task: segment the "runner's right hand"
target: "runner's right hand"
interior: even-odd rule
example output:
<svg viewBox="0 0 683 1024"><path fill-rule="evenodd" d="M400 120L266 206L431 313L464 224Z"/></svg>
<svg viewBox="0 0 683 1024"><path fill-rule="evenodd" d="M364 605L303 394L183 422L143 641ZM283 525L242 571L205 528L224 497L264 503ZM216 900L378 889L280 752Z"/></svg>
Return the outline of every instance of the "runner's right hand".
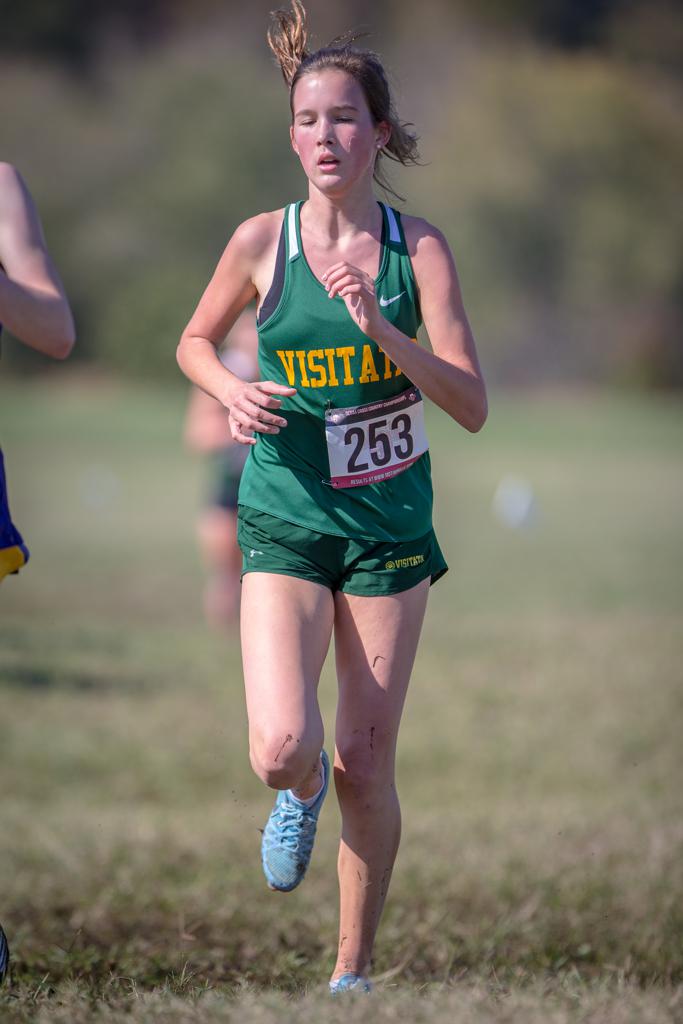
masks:
<svg viewBox="0 0 683 1024"><path fill-rule="evenodd" d="M229 424L232 437L236 442L244 444L257 444L253 432L277 434L282 427L286 427L288 421L270 410L278 410L282 403L280 396L287 397L296 394L296 389L270 381L250 382L239 381L231 389L225 405L229 412Z"/></svg>

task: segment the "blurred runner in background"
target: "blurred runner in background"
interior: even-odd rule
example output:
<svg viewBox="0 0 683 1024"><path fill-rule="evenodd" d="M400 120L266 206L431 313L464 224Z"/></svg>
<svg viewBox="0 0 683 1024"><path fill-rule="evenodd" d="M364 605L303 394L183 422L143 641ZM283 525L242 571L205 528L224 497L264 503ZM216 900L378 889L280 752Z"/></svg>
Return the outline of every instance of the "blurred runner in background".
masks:
<svg viewBox="0 0 683 1024"><path fill-rule="evenodd" d="M204 614L209 625L222 629L236 621L238 615L242 556L237 540L237 498L240 478L250 447L234 442L229 429L229 413L223 405L197 387L192 387L187 410L184 437L187 448L207 456L209 475L206 500L196 525L202 558L207 574L203 597ZM220 353L222 364L237 376L251 380L258 377L257 352L258 339L254 311L243 313L237 321Z"/></svg>
<svg viewBox="0 0 683 1024"><path fill-rule="evenodd" d="M71 351L75 338L73 319L63 287L48 253L38 213L27 187L17 170L10 164L0 162L0 321L18 340L48 356L64 360ZM8 574L17 572L27 562L29 554L20 534L10 519L2 453L0 449L0 581Z"/></svg>
<svg viewBox="0 0 683 1024"><path fill-rule="evenodd" d="M48 253L38 213L27 187L17 170L10 164L0 162L0 331L3 324L19 341L49 356L64 360L71 351L75 338L73 319L63 287ZM0 448L0 582L9 574L17 572L28 560L29 552L10 516L2 452Z"/></svg>
<svg viewBox="0 0 683 1024"><path fill-rule="evenodd" d="M63 287L48 253L42 228L36 207L26 185L17 170L10 164L0 162L0 332L3 325L20 341L48 356L64 360L71 352L75 339L73 318ZM12 522L10 515L2 451L0 447L0 582L9 574L16 573L28 561L29 553L21 535ZM0 928L0 982L4 981L9 965L9 948L4 931Z"/></svg>

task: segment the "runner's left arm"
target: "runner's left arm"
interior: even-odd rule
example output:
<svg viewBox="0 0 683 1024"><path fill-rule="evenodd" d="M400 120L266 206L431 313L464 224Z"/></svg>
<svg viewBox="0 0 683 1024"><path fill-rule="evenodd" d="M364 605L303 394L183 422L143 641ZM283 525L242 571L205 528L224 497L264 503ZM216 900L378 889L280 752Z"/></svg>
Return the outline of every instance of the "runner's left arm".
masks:
<svg viewBox="0 0 683 1024"><path fill-rule="evenodd" d="M420 390L466 429L476 433L483 426L487 415L486 392L472 333L464 308L454 260L447 242L441 232L420 218L406 217L403 222L419 294L423 320L429 337L432 352L420 347L390 323L382 314L378 304L372 279L362 271L346 263L334 264L323 277L330 296L338 294L344 298L351 317L386 353L389 357Z"/></svg>

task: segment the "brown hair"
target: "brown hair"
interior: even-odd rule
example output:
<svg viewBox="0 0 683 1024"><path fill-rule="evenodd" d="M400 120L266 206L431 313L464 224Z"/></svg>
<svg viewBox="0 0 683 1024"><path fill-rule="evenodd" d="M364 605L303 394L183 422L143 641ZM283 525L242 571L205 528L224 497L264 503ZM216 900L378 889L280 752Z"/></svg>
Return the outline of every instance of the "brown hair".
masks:
<svg viewBox="0 0 683 1024"><path fill-rule="evenodd" d="M349 34L335 39L327 46L314 51L307 50L308 35L306 13L301 0L291 0L291 11L279 10L272 12L267 36L269 46L275 57L290 91L290 107L293 113L293 92L298 80L306 74L328 69L342 70L356 80L363 90L373 122L377 124L385 122L390 126L391 134L385 146L378 152L373 177L378 185L396 197L401 198L391 187L381 166L381 160L384 156L405 166L419 163L418 136L410 130L411 125L400 120L394 106L387 77L378 54L372 51L360 49L350 45L357 36Z"/></svg>

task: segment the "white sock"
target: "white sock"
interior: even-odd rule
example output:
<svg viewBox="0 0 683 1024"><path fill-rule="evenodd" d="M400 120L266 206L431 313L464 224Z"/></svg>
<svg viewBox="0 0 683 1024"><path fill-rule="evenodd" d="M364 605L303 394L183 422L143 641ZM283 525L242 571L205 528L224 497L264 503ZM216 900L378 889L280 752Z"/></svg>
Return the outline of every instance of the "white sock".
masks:
<svg viewBox="0 0 683 1024"><path fill-rule="evenodd" d="M289 797L295 802L310 809L319 797L324 787L325 782L324 773L324 768L321 761L321 773L323 777L319 790L311 797L303 799L294 794L293 790L288 790Z"/></svg>

